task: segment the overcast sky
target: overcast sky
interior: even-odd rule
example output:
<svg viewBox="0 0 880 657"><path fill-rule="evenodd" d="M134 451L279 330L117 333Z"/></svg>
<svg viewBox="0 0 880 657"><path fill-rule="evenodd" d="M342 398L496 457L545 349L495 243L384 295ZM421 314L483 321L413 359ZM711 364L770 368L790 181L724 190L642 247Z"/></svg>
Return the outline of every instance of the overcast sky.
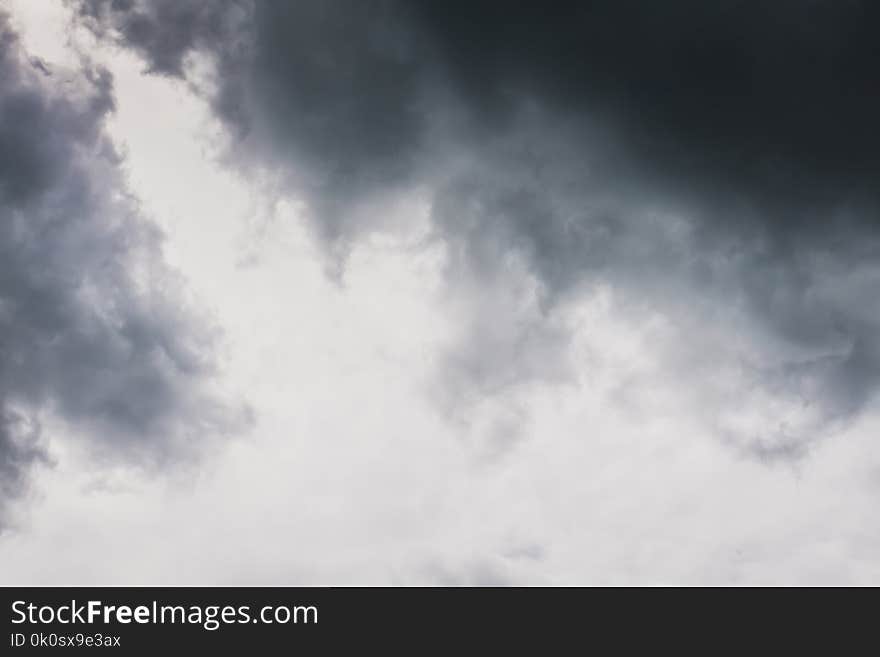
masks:
<svg viewBox="0 0 880 657"><path fill-rule="evenodd" d="M866 2L491 2L118 0L0 0L0 582L13 584L880 584L880 168L879 5Z"/></svg>

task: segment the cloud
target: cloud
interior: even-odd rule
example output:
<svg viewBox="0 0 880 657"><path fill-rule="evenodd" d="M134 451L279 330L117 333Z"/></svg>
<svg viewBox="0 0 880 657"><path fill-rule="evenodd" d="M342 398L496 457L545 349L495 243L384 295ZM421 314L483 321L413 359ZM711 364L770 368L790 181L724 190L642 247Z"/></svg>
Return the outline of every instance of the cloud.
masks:
<svg viewBox="0 0 880 657"><path fill-rule="evenodd" d="M399 194L419 190L429 205L433 234L448 248L450 281L467 298L503 298L515 278L525 283L505 309L473 303L472 333L451 358L450 388L498 394L499 381L539 380L564 370L570 342L554 328L562 308L587 291L609 286L636 322L659 313L676 329L658 358L688 378L681 387L712 430L751 455L796 457L870 405L879 383L878 316L871 291L878 275L878 136L873 119L880 111L874 72L880 63L873 43L879 10L860 2L705 3L686 1L654 6L631 2L557 3L551 8L488 1L455 6L397 2L190 3L89 0L78 3L81 17L93 30L139 52L152 72L198 80L191 65L201 57L213 62L215 74L208 93L216 112L236 138L229 157L234 166L276 175L283 190L305 201L316 234L337 254L365 234L388 227L381 207Z"/></svg>
<svg viewBox="0 0 880 657"><path fill-rule="evenodd" d="M319 159L325 184L382 184L403 174L453 107L466 117L458 127L485 134L505 134L514 111L526 99L562 112L598 119L632 150L631 156L661 169L671 184L706 187L708 193L749 191L746 202L801 199L798 209L834 202L844 192L869 191L875 176L876 132L870 128L880 102L871 83L877 57L870 45L878 10L863 3L724 3L710 6L688 0L651 8L632 2L558 3L551 9L488 1L450 8L424 3L367 2L229 3L191 2L82 0L79 11L95 29L114 31L120 42L140 52L154 72L183 76L187 57L198 51L216 56L222 67L218 100L227 117L251 122L265 149L285 149L292 158ZM802 222L804 218L777 212L761 221ZM821 178L821 187L808 187L802 183Z"/></svg>
<svg viewBox="0 0 880 657"><path fill-rule="evenodd" d="M0 518L5 517L10 501L16 499L26 490L27 482L26 477L31 467L38 463L49 463L48 455L45 449L40 443L40 429L21 416L3 408L3 414L0 418Z"/></svg>
<svg viewBox="0 0 880 657"><path fill-rule="evenodd" d="M213 391L215 332L185 296L183 281L163 263L160 232L141 216L136 200L127 193L120 168L120 158L104 133L104 121L114 107L111 75L83 61L81 70L65 70L29 61L6 16L0 16L0 351L0 488L5 502L23 491L32 465L47 459L47 437L39 431L41 414L53 414L103 459L122 459L149 466L163 464L197 452L205 439L243 427L247 415L237 402L227 402Z"/></svg>
<svg viewBox="0 0 880 657"><path fill-rule="evenodd" d="M135 0L113 0L109 3L102 0L83 0L76 5L83 16L93 19L92 26L98 28L102 26L101 20L109 12L119 21L115 24L126 44L145 54L150 64L149 72L171 75L183 75L186 56L195 47L216 47L229 38L232 26L230 19L245 4L241 2L216 3L205 0L196 0L189 2L172 2L163 0L146 3Z"/></svg>

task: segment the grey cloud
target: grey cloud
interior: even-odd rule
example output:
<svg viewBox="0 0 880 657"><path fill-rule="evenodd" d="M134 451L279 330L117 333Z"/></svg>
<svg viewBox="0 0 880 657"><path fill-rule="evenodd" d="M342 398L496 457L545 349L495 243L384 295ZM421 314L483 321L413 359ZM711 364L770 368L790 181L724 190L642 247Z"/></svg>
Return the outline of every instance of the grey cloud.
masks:
<svg viewBox="0 0 880 657"><path fill-rule="evenodd" d="M238 9L245 6L245 2L212 2L208 0L196 0L189 2L176 2L164 0L149 2L134 0L82 0L75 3L81 15L89 20L92 27L99 29L103 27L103 19L109 14L119 19L116 24L126 45L132 47L145 55L150 65L149 72L170 75L183 75L187 57L194 47L215 47L224 42L227 46L231 32L236 26L233 20Z"/></svg>
<svg viewBox="0 0 880 657"><path fill-rule="evenodd" d="M877 313L872 291L877 272L880 165L875 115L880 114L875 72L880 64L874 43L879 11L863 2L671 2L558 2L552 6L489 1L467 3L325 2L278 3L132 2L89 0L78 4L86 23L138 51L156 72L182 76L184 59L195 51L214 57L220 85L210 99L238 139L231 158L241 166L279 171L296 195L307 201L317 232L329 242L344 243L377 226L356 210L364 201L410 187L428 189L435 233L448 245L460 285L492 288L513 257L524 262L540 284L540 306L548 318L558 304L595 281L611 284L631 299L672 316L686 332L710 329L719 316L735 325L749 352L735 356L754 390L809 407L814 419L797 429L734 437L735 444L763 458L769 452L793 455L870 405L880 380ZM497 388L499 381L539 376L528 363L542 359L553 370L565 357L565 339L536 340L534 350L516 336L542 333L519 325L493 349L463 349L454 376L473 371L476 388ZM474 317L475 344L491 318Z"/></svg>
<svg viewBox="0 0 880 657"><path fill-rule="evenodd" d="M0 521L5 517L10 501L19 498L27 487L27 476L31 468L38 463L48 464L50 461L45 447L41 441L40 427L21 415L4 408L0 417Z"/></svg>
<svg viewBox="0 0 880 657"><path fill-rule="evenodd" d="M440 559L431 560L421 566L416 577L426 585L453 587L469 586L486 587L514 586L518 583L517 579L511 576L504 567L504 563L497 559L481 558L476 558L464 564L448 563Z"/></svg>
<svg viewBox="0 0 880 657"><path fill-rule="evenodd" d="M292 3L135 2L90 1L78 3L80 18L98 34L108 35L140 53L155 73L183 76L183 61L197 51L212 55L218 68L218 86L211 98L216 110L237 136L234 159L241 168L268 167L283 171L284 182L308 198L317 234L328 242L344 242L350 234L360 233L360 225L349 217L354 205L385 188L409 182L426 126L425 107L420 98L422 65L411 33L397 17L392 3L370 1L361 3L307 1Z"/></svg>
<svg viewBox="0 0 880 657"><path fill-rule="evenodd" d="M112 81L107 72L84 65L83 71L53 70L51 77L27 59L5 17L0 16L0 259L0 488L6 502L24 489L31 465L45 459L45 438L37 429L41 413L51 411L106 459L131 459L140 464L162 464L185 453L196 453L203 439L243 427L248 415L238 402L227 402L212 392L214 333L183 296L181 280L162 263L161 235L139 214L137 202L127 194L115 151L103 133L103 120L113 108Z"/></svg>

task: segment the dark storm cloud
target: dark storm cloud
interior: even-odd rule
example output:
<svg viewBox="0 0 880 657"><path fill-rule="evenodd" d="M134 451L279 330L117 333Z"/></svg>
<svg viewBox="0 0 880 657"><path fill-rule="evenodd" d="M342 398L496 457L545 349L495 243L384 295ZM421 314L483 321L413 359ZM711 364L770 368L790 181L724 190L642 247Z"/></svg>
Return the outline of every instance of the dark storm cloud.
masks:
<svg viewBox="0 0 880 657"><path fill-rule="evenodd" d="M81 18L98 33L115 35L117 40L141 53L151 70L168 75L180 75L187 57L196 51L214 55L219 69L219 87L212 99L218 113L241 139L236 154L239 164L286 169L284 182L309 198L315 229L329 241L342 240L361 229L349 216L354 204L386 189L411 182L425 132L429 129L423 93L424 61L414 34L390 2L341 3L337 2L224 3L167 1L118 3L93 0L79 4ZM160 41L167 28L173 34L170 49ZM182 12L186 17L182 22L173 18Z"/></svg>
<svg viewBox="0 0 880 657"><path fill-rule="evenodd" d="M82 15L92 19L92 26L98 28L102 26L101 18L109 11L119 19L115 26L119 29L127 45L144 54L149 62L151 72L170 75L183 75L186 56L196 47L216 47L222 43L228 46L231 32L236 26L234 20L238 7L246 3L233 0L224 2L213 2L209 0L195 0L188 2L176 2L165 0L145 3L134 0L82 0L76 3Z"/></svg>
<svg viewBox="0 0 880 657"><path fill-rule="evenodd" d="M25 417L1 408L2 412L0 416L0 530L10 501L19 497L26 490L28 472L35 463L48 463L47 453L40 443L39 427L28 422Z"/></svg>
<svg viewBox="0 0 880 657"><path fill-rule="evenodd" d="M512 255L524 261L540 282L545 310L589 280L607 281L676 316L693 332L709 317L737 314L755 353L742 357L758 388L802 403L817 415L808 434L746 437L743 444L764 456L794 441L801 446L864 408L880 384L875 293L878 267L880 148L877 32L880 16L876 3L854 1L588 2L522 3L351 2L237 3L221 18L216 3L87 1L80 12L94 29L136 49L156 72L180 76L186 56L197 51L215 57L219 86L211 97L219 114L239 137L235 157L241 165L280 170L296 195L307 200L318 233L330 241L344 241L375 226L356 211L360 202L412 185L429 190L434 228L449 246L457 268L481 284L498 275ZM468 364L469 371L495 369L489 361ZM774 343L786 357L766 358ZM489 350L494 363L507 358Z"/></svg>
<svg viewBox="0 0 880 657"><path fill-rule="evenodd" d="M650 3L625 0L621 2L553 3L550 7L498 2L462 3L453 10L435 3L417 3L420 23L441 50L456 85L473 104L494 114L522 92L569 112L582 111L617 125L636 156L693 186L695 181L711 188L740 187L754 201L768 200L778 194L791 194L805 206L836 198L832 195L876 180L878 135L872 124L880 106L874 75L880 58L873 44L880 13L872 2L694 2ZM813 175L824 182L819 190L800 184Z"/></svg>
<svg viewBox="0 0 880 657"><path fill-rule="evenodd" d="M205 385L212 370L212 335L185 305L179 280L161 264L160 235L138 215L137 203L126 194L115 152L103 133L103 120L113 108L111 80L107 72L84 65L83 71L50 70L27 59L6 18L0 14L0 488L4 502L23 489L31 464L46 459L39 429L39 414L46 408L87 438L104 458L131 457L140 463L161 463L191 450L205 433L223 433L240 421L239 412L211 395Z"/></svg>

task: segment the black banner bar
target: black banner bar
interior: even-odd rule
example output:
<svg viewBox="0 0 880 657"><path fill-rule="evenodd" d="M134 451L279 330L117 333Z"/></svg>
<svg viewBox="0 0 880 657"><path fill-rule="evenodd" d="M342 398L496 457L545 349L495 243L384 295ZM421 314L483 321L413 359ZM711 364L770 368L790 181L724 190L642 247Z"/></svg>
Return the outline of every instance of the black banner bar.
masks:
<svg viewBox="0 0 880 657"><path fill-rule="evenodd" d="M842 642L873 626L870 605L848 611L836 599L845 596L840 591L764 590L729 589L725 590L516 588L217 588L1 588L4 625L0 654L18 655L35 650L100 650L105 654L205 654L209 651L329 650L359 647L372 650L391 649L420 653L431 648L467 653L479 644L496 651L511 648L544 654L576 654L637 649L655 651L660 648L714 650L720 647L750 649L775 647L789 652L794 645L805 641L813 650L825 647L839 653Z"/></svg>

